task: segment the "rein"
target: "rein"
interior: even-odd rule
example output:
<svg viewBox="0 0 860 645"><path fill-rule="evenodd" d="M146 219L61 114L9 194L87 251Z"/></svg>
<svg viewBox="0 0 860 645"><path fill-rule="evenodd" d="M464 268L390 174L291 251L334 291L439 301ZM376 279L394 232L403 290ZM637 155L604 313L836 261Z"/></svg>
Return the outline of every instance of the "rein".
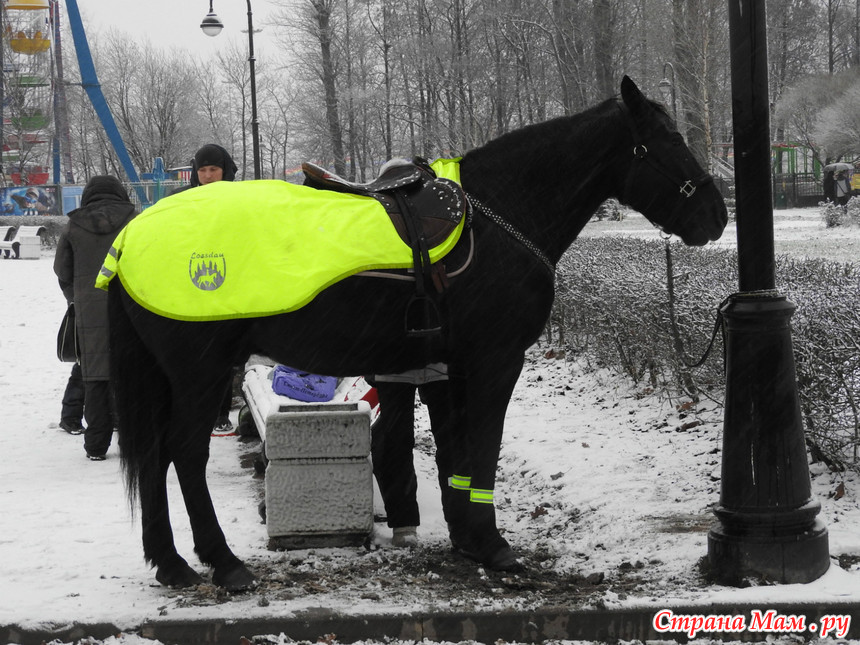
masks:
<svg viewBox="0 0 860 645"><path fill-rule="evenodd" d="M472 210L479 212L502 229L527 249L554 275L555 271L555 265L541 249L535 244L523 233L512 224L503 218L473 195L466 193L466 197Z"/></svg>
<svg viewBox="0 0 860 645"><path fill-rule="evenodd" d="M680 178L659 160L650 155L647 147L643 142L627 109L618 104L620 110L631 134L633 139L633 150L634 162L628 175L623 194L625 202L632 186L637 171L639 167L637 162L644 162L678 188L680 193L689 198L696 192L697 188L713 181L713 177L706 172L696 177L689 179ZM675 133L676 137L681 138L680 133Z"/></svg>
<svg viewBox="0 0 860 645"><path fill-rule="evenodd" d="M710 341L701 358L694 362L689 361L681 342L674 304L674 278L673 263L670 244L667 239L665 246L667 273L667 281L669 296L669 316L672 334L677 346L679 357L687 368L697 368L703 365L712 351L718 333L723 326L723 320L722 311L731 296L726 297L718 306L716 318Z"/></svg>

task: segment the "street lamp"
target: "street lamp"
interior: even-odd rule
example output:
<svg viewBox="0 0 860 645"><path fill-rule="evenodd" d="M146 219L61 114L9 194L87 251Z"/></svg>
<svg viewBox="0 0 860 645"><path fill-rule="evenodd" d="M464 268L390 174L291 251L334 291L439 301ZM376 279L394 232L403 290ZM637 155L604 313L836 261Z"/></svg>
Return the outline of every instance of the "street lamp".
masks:
<svg viewBox="0 0 860 645"><path fill-rule="evenodd" d="M708 555L711 571L718 582L734 584L751 576L781 583L808 583L824 574L830 565L828 531L818 516L820 505L812 496L790 328L795 306L776 290L771 181L771 151L768 90L767 34L764 3L753 0L740 0L729 4L732 106L735 159L737 246L740 292L733 294L721 309L724 325L726 382L720 501L714 511L718 521L708 533Z"/></svg>
<svg viewBox="0 0 860 645"><path fill-rule="evenodd" d="M671 106L673 118L677 121L675 78L674 65L669 62L665 62L663 69L663 79L659 82L658 87L665 103ZM671 74L671 81L667 74L667 67Z"/></svg>
<svg viewBox="0 0 860 645"><path fill-rule="evenodd" d="M253 14L250 0L246 0L247 4L249 51L248 59L250 74L251 111L252 121L252 142L254 169L254 179L261 179L261 167L259 137L259 125L257 113L257 105L254 50L253 37ZM218 35L223 30L223 24L213 10L212 4L214 0L210 0L209 12L202 21L200 27L207 36L213 37Z"/></svg>
<svg viewBox="0 0 860 645"><path fill-rule="evenodd" d="M218 35L223 30L223 25L218 17L214 12L212 6L212 0L210 0L210 5L209 12L202 21L200 26L203 32L208 36L213 37Z"/></svg>

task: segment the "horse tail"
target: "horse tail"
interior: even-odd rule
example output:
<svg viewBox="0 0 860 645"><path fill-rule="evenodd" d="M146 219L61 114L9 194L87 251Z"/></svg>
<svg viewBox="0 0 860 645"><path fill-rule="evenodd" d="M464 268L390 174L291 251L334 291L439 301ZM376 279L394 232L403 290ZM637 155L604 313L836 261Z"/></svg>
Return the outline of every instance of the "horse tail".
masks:
<svg viewBox="0 0 860 645"><path fill-rule="evenodd" d="M110 285L108 303L109 318L111 379L113 385L118 423L118 442L129 504L134 515L141 495L140 485L142 472L155 473L159 466L157 462L159 454L160 430L167 421L166 412L170 399L168 381L166 376L134 327L127 305L136 306L128 297L124 298L122 285L115 278Z"/></svg>

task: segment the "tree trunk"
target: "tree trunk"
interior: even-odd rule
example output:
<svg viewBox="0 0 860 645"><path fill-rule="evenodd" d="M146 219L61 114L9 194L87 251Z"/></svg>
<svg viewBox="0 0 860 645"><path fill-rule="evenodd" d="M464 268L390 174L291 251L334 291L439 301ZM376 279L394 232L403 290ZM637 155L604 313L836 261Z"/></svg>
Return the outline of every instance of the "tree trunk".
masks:
<svg viewBox="0 0 860 645"><path fill-rule="evenodd" d="M332 42L331 13L334 2L330 0L311 0L316 16L322 61L322 79L325 95L326 118L328 123L333 162L335 172L340 175L345 175L346 167L342 129L340 124L338 94L336 84L336 77L332 54Z"/></svg>
<svg viewBox="0 0 860 645"><path fill-rule="evenodd" d="M610 0L594 0L593 10L594 14L594 48L596 79L596 83L598 94L601 100L616 94L612 71L613 49L613 30L611 4Z"/></svg>

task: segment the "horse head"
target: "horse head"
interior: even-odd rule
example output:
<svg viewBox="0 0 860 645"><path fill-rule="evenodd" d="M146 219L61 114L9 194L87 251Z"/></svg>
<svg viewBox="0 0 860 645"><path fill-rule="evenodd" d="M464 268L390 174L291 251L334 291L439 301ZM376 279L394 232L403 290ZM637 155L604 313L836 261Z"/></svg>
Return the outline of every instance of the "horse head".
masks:
<svg viewBox="0 0 860 645"><path fill-rule="evenodd" d="M619 106L632 138L631 158L622 189L621 201L645 215L649 220L667 233L678 235L688 245L701 246L720 237L727 223L727 211L724 201L711 176L704 171L687 146L672 120L661 106L646 99L632 80L625 76L621 83L622 101Z"/></svg>

